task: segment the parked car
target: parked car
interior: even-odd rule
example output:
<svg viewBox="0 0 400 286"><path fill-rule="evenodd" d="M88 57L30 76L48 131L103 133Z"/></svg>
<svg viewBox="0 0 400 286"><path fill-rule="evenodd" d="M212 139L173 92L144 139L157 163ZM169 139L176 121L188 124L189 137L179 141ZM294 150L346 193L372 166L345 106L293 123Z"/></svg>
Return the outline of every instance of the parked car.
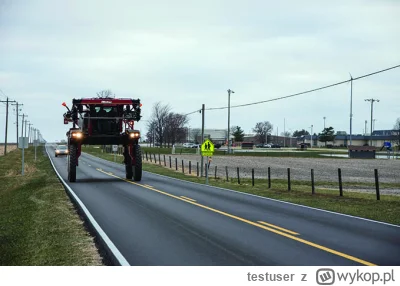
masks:
<svg viewBox="0 0 400 286"><path fill-rule="evenodd" d="M273 146L270 144L265 144L264 143L263 148L270 148Z"/></svg>
<svg viewBox="0 0 400 286"><path fill-rule="evenodd" d="M58 157L60 155L68 155L69 151L68 152L68 147L65 145L58 145L56 148L55 153L55 157Z"/></svg>
<svg viewBox="0 0 400 286"><path fill-rule="evenodd" d="M193 143L184 143L183 146L185 148L193 148L193 145L196 145Z"/></svg>
<svg viewBox="0 0 400 286"><path fill-rule="evenodd" d="M200 148L201 146L201 144L191 144L193 145L189 148Z"/></svg>
<svg viewBox="0 0 400 286"><path fill-rule="evenodd" d="M272 143L271 148L281 148L281 146L277 144L273 144Z"/></svg>
<svg viewBox="0 0 400 286"><path fill-rule="evenodd" d="M263 148L264 146L264 144L256 144L256 146L255 144L256 148Z"/></svg>

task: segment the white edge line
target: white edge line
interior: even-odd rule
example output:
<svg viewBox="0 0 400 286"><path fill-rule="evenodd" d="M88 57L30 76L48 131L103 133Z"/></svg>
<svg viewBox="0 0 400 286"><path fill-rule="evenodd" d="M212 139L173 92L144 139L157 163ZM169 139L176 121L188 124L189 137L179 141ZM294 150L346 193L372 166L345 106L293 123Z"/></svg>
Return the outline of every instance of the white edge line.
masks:
<svg viewBox="0 0 400 286"><path fill-rule="evenodd" d="M83 203L70 187L69 187L61 176L56 169L50 156L47 150L47 146L45 146L46 152L49 158L54 170L59 178L63 184L72 195L74 198L78 203L90 221L90 222L96 230L113 254L120 264L122 266L130 266L130 265L123 255L120 252L114 244L100 226L97 222Z"/></svg>
<svg viewBox="0 0 400 286"><path fill-rule="evenodd" d="M142 171L148 173L162 177L180 181L197 185L209 187L232 192L240 194L245 195L251 196L263 199L291 205L319 211L342 216L349 217L366 221L385 225L400 228L400 225L396 225L389 223L378 221L360 217L350 215L322 209L307 206L289 202L279 200L260 196L243 192L241 192L233 190L220 187L207 185L189 181L179 179L150 172L146 171ZM119 163L112 162L96 156L86 153L84 154L109 162L117 164ZM118 164L121 165L123 164Z"/></svg>

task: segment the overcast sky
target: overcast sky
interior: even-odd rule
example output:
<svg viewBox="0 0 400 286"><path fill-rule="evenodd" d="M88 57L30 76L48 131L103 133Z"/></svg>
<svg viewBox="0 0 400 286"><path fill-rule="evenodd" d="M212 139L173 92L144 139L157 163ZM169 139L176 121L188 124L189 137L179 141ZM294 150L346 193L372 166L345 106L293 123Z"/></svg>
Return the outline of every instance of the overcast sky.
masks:
<svg viewBox="0 0 400 286"><path fill-rule="evenodd" d="M143 120L135 126L143 131L154 103L160 101L171 106L174 112L187 113L199 109L203 103L208 107L219 107L228 105L227 89L232 89L231 106L275 98L348 79L350 73L355 77L400 64L400 0L386 1L268 1L264 0L142 1L48 0L36 1L0 0L0 90L1 101L7 96L24 104L23 111L48 141L64 139L67 128L63 123L64 101L70 104L73 98L92 97L101 89L110 89L119 97L141 98ZM327 126L349 132L350 97L350 83L333 88L288 99L246 107L231 109L231 125L240 125L248 134L257 122L268 120L274 125L274 133L285 130L307 129L317 133L322 130L325 116ZM400 68L353 82L353 133L362 134L365 120L370 124L370 104L363 99L376 98L381 101L374 106L375 129L391 129L400 113ZM206 112L206 128L227 128L227 109ZM0 141L4 142L5 105L0 104ZM15 142L15 114L11 111L9 125L9 141ZM190 115L190 128L201 127L201 114Z"/></svg>

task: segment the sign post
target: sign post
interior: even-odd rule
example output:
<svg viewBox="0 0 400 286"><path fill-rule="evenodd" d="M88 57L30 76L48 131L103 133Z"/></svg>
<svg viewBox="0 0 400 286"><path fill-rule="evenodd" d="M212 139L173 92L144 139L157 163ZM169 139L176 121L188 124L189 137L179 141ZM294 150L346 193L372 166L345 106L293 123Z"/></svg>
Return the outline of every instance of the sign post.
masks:
<svg viewBox="0 0 400 286"><path fill-rule="evenodd" d="M34 129L34 139L35 155L35 162L37 159L37 148L38 144L37 135L37 131L38 130Z"/></svg>
<svg viewBox="0 0 400 286"><path fill-rule="evenodd" d="M118 149L118 145L113 145L112 149L113 147L114 157L114 162L116 162L116 153Z"/></svg>
<svg viewBox="0 0 400 286"><path fill-rule="evenodd" d="M206 175L206 184L208 185L208 172L210 164L209 157L213 156L214 150L214 145L209 139L205 139L201 146L201 153L202 157L206 156L207 158L207 166L205 171Z"/></svg>
<svg viewBox="0 0 400 286"><path fill-rule="evenodd" d="M24 175L24 151L27 147L28 149L28 138L26 137L20 137L19 140L18 144L18 148L22 149L22 170L21 174Z"/></svg>
<svg viewBox="0 0 400 286"><path fill-rule="evenodd" d="M384 147L385 147L387 151L387 155L388 159L390 159L390 155L392 150L392 147L391 142L389 142L385 141L384 143Z"/></svg>

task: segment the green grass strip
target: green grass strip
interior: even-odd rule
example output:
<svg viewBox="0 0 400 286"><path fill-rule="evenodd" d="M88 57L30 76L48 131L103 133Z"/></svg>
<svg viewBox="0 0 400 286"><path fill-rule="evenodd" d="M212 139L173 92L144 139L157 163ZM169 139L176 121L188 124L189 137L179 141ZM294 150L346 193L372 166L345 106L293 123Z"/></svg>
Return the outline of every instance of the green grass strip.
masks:
<svg viewBox="0 0 400 286"><path fill-rule="evenodd" d="M47 156L44 152L44 147L37 147L37 162L34 161L34 148L31 147L25 151L25 175L21 176L21 150L16 150L0 158L0 266L11 265L30 266L34 265L47 266L65 265L69 266L104 265L92 238L85 229L83 223L65 192L53 169Z"/></svg>

